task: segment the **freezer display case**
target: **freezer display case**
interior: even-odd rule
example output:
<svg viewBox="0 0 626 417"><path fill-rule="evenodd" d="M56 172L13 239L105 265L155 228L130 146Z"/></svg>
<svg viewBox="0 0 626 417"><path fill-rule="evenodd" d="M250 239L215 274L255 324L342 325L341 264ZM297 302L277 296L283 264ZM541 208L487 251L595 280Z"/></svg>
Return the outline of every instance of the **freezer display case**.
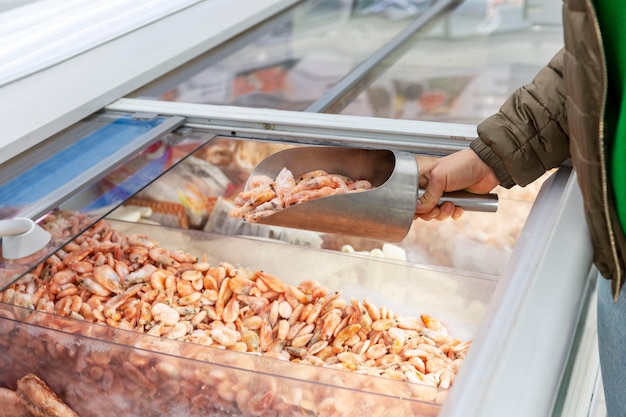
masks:
<svg viewBox="0 0 626 417"><path fill-rule="evenodd" d="M577 231L576 241L580 242L579 254L585 252L584 228L572 228L570 221L580 225L580 215L573 173L565 168L558 170L541 188L545 196L540 195L534 203L503 273L499 275L469 268L442 266L435 262L420 262L396 259L375 259L370 256L356 255L322 247L304 247L300 244L293 245L274 239L261 239L252 235L227 236L189 228L148 225L135 222L119 224L110 219L112 229L103 228L102 223L93 224L102 216L86 209L64 217L55 211L40 223L52 232L59 230L63 232L62 246L39 267L24 275L3 292L5 315L7 319L5 349L6 369L15 369L15 373L7 373L6 387L13 388L17 379L28 373L39 375L74 409L83 410L80 399L89 394L73 392L83 389L103 390L118 378L129 378L127 371L134 375L131 380L123 380L124 387L132 386L134 390L125 390L124 393L135 392L136 397L111 399L101 408L107 412L128 412L126 407L149 407L138 399L165 397L159 394L160 377L154 373L162 362L160 354L173 356L177 365L170 370L176 374L185 374L187 367L196 369L206 366L205 374L212 375L216 371L213 367L229 366L224 378L230 382L221 384L222 379L206 386L188 377L180 379L191 383L190 392L179 388L184 397L177 396L167 406L159 404L154 406L175 416L179 406L186 413L197 413L190 404L201 399L192 394L198 390L202 393L232 383L236 392L250 384L256 386L257 365L250 365L249 361L260 360L271 381L264 385L269 391L253 392L247 398L243 393L239 399L214 393L220 400L220 409L236 415L247 415L251 398L265 395L262 409L285 415L299 413L281 402L287 396L306 392L299 404L308 404L305 398L316 404L315 413L322 415L329 410L324 404L337 403L337 397L317 396L317 384L311 385L312 381L324 380L323 385L336 394L338 387L366 395L366 404L379 403L377 395L388 396L384 410L397 407L399 415L437 415L444 412L455 412L455 393L489 394L501 386L504 393L508 392L509 381L494 386L471 379L485 377L484 359L497 362L492 370L497 374L489 377L507 379L512 375L502 369L507 366L516 367L520 352L517 347L531 343L533 349L538 349L536 338L527 339L529 328L518 334L521 324L526 323L536 332L541 331L541 339L551 353L541 357L535 350L533 359L546 381L546 366L553 366L553 390L557 389L564 362L556 363L555 358L566 359L571 339L563 337L573 334L581 302L587 296L589 282L587 272L582 277L583 264L572 265L571 275L567 277L554 272L552 261L560 256L569 259L569 254L558 252L563 246L561 239L572 239L572 232ZM155 265L182 265L186 259L187 269L200 258L209 265L220 265L225 262L240 268L251 268L245 275L251 277L262 271L280 279L291 287L299 288L303 283L314 279L328 289L324 291L344 298L347 312L361 311L358 307L373 302L383 321L375 325L383 325L384 318L391 319L389 328L381 327L380 331L386 336L390 345L383 348L389 356L395 343L400 345L400 351L414 353L401 342L415 339L408 336L417 330L401 324L409 317L423 333L428 334L427 322L440 331L439 322L449 332L445 339L446 359L454 370L454 361L460 359L447 343L453 346L467 342L468 351L451 384L440 374L432 382L435 386L428 385L427 369L419 371L417 379L406 375L404 370L397 373L386 367L390 375L372 375L365 372L368 367L364 364L349 362L355 360L351 355L341 355L346 362L331 360L322 366L294 361L290 354L305 355L295 348L312 348L311 339L302 346L304 338L284 349L279 350L284 356L276 357L239 352L251 348L244 342L217 346L213 337L220 339L219 331L213 335L216 316L211 320L209 315L219 298L211 301L210 297L203 301L205 309L188 308L184 296L176 291L183 291L183 271L171 272L172 276L181 277L170 294L171 300L152 304L151 309L146 311L146 322L140 327L145 333L135 335L141 315L139 305L155 283L148 284L140 279L135 284L134 277L146 272L145 265L138 263L141 255L133 252L134 245L125 246L121 243L132 238L143 243L144 259L155 241L167 250L154 252ZM206 105L183 105L171 103L161 108L160 114L176 117L176 110L187 114L188 127L195 131L191 136L213 137L207 144L199 147L197 152L211 153L212 140L217 145L234 141L247 141L251 139L212 136L225 128L219 121L220 115L214 112L209 119L217 123L212 127L207 124L203 129L195 122L208 116ZM288 120L290 115L302 125L299 129L293 126L281 134L291 137L308 136L306 118L299 114L247 109L238 126L247 131L247 136L257 136L252 126L258 126L257 117L270 122L279 132L281 126L291 125ZM78 381L80 388L70 388L59 375L68 365L67 357L75 358L75 349L90 351L94 349L111 353L112 357L102 360L113 367L96 366L88 359L84 365L79 364ZM69 209L73 207L91 207L84 201L102 201L102 195L116 196L118 205L127 201L125 196L111 191L109 179L118 175L117 169L59 206ZM350 117L310 114L309 126L314 126L318 137L324 120L327 124L325 141L332 137L331 132L342 132L341 123L355 123ZM36 351L43 354L35 354L20 348L18 353L32 358L31 362L26 361L14 351L11 340L24 340L19 338L33 339L42 341ZM189 349L203 351L211 358L204 363L184 365L185 361L196 357L178 350L160 345L181 343ZM356 146L361 136L368 131L366 120L356 117L361 123L357 135L348 140L355 132L343 133L343 139L333 138L344 146ZM159 339L157 352L145 352L130 340L143 337ZM384 132L378 127L375 133L379 137L387 136L383 143L394 142L402 144L401 136L416 133L413 129L402 134L397 131ZM539 291L536 286L544 285L562 287L571 293L560 291L561 303L554 305L551 290ZM144 360L145 367L132 367L116 358L118 352L123 357L140 355ZM122 287L115 287L116 277L124 276L124 266L115 262L130 259L127 283ZM272 386L293 386L295 391L272 397ZM58 280L65 276L70 280L58 286L41 284L51 280L54 275ZM547 318L537 303L546 303L552 308L551 315ZM360 336L353 341L360 351L368 339ZM544 391L544 407L550 407L554 397ZM558 282L572 277L579 273L578 288L573 288L572 281ZM225 352L244 359L222 360L220 354ZM133 100L116 104L119 110L125 106L142 104ZM274 144L278 147L303 145L275 140ZM387 384L398 385L400 394L391 395ZM114 335L121 331L121 341L108 334L108 327L116 328ZM183 257L178 260L159 257L171 252ZM64 352L65 348L71 352L49 357L45 355L51 350ZM341 383L325 381L339 371ZM275 327L265 334L279 337L278 320ZM139 388L136 380L144 371L147 378ZM377 411L368 406L361 415L371 415ZM165 314L170 314L181 322L165 321ZM241 304L238 311L250 311L253 306ZM423 352L421 360L426 365L431 354ZM537 391L529 388L526 393L537 400ZM165 104L146 101L143 106L162 106ZM179 386L170 381L166 386L177 391ZM515 387L515 397L524 394L520 387ZM122 166L123 170L132 174L141 172ZM231 124L236 109L228 109ZM149 185L131 198L136 198L153 185ZM419 343L413 350L418 352L426 347ZM82 308L91 298L95 306ZM209 346L203 345L200 336L207 337ZM543 327L536 328L538 316L542 319ZM193 254L192 260L187 259L180 252ZM240 326L234 338L243 338ZM52 292L43 298L37 298L48 289ZM401 366L396 357L388 359L394 364ZM203 412L207 412L206 405L196 405ZM420 340L433 340L429 336L422 335ZM199 328L189 327L197 319ZM289 378L289 383L281 383L283 377ZM84 340L84 333L95 337ZM301 371L305 376L300 379L296 377ZM563 326L569 316L570 326ZM590 262L581 256L580 263ZM313 376L308 372L319 373L323 376ZM60 388L55 380L64 381ZM474 406L483 406L490 403L482 402ZM116 212L109 207L105 213ZM37 338L28 337L35 331ZM146 387L152 390L150 395L145 391ZM200 312L202 319L193 317ZM283 366L287 367L284 374L280 370ZM247 123L250 130L240 126ZM268 132L272 136L281 136L273 132ZM167 297L167 290L163 290L163 297ZM514 327L507 319L517 323ZM28 267L36 265L31 260ZM342 413L333 408L332 413ZM96 323L89 323L88 316ZM162 179L174 170L166 172ZM79 233L90 226L87 232ZM87 242L96 248L87 247ZM139 309L138 316L132 314ZM291 316L286 313L284 320ZM75 300L73 308L70 300ZM260 338L260 333L252 332ZM203 287L206 292L212 289ZM112 286L101 288L104 284ZM240 372L248 376L239 376ZM106 271L109 275L101 276Z"/></svg>
<svg viewBox="0 0 626 417"><path fill-rule="evenodd" d="M496 213L466 213L459 222L413 222L403 242L248 223L228 215L254 168L265 158L283 150L306 146L389 149L415 156L418 166L467 146L475 134L475 119L432 119L405 109L396 115L355 112L371 89L407 73L402 65L435 45L444 50L470 45L470 39L444 31L447 23L463 18L462 2L316 2L267 2L265 13L277 15L257 27L242 17L239 36L205 39L194 52L143 62L148 68L138 77L134 67L120 69L124 82L107 78L108 91L75 98L88 116L64 102L54 124L38 118L24 144L0 147L0 195L3 229L0 265L0 403L31 414L45 397L54 407L83 416L126 415L423 416L571 415L572 397L580 397L579 362L589 359L585 350L595 279L575 172L565 164L526 190L495 190L499 199ZM22 257L12 257L9 236L25 234L21 220L34 221L50 238ZM179 28L213 2L202 2L115 41L134 46L135 38L156 28ZM336 57L310 58L329 44L336 44ZM293 85L312 90L290 96L294 75L308 74ZM370 35L357 45L345 40L366 30ZM413 79L417 84L433 68L434 64ZM50 75L51 68L19 85ZM528 27L514 24L503 36ZM482 33L478 49L493 35ZM404 4L403 15L388 7ZM80 56L64 64L83 65ZM13 94L11 83L0 91Z"/></svg>

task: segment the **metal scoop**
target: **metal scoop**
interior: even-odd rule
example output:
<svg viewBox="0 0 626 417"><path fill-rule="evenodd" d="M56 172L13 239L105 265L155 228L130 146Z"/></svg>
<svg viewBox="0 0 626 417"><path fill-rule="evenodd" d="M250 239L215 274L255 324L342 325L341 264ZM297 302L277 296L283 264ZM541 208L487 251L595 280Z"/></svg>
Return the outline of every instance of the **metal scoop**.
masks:
<svg viewBox="0 0 626 417"><path fill-rule="evenodd" d="M250 176L265 175L274 179L285 166L296 178L305 173L320 169L332 174L344 175L354 180L367 179L372 183L373 189L360 192L341 194L315 199L293 205L262 219L257 223L329 233L337 233L393 242L399 242L405 238L413 222L417 199L421 194L418 181L418 165L414 155L404 152L387 150L331 147L297 147L280 151L271 155L259 163ZM441 202L450 201L468 211L496 212L498 204L497 194L478 195L467 192L444 193Z"/></svg>

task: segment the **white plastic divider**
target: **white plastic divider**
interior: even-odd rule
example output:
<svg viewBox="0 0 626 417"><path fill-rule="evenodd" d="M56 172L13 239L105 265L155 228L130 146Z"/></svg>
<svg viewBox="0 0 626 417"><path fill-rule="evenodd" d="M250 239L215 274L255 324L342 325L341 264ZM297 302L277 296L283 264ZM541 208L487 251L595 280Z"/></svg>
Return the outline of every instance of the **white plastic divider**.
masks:
<svg viewBox="0 0 626 417"><path fill-rule="evenodd" d="M13 9L0 15L0 86L62 61L198 2L200 0L153 0L149 2L142 0L68 0L61 2L54 0L43 0Z"/></svg>

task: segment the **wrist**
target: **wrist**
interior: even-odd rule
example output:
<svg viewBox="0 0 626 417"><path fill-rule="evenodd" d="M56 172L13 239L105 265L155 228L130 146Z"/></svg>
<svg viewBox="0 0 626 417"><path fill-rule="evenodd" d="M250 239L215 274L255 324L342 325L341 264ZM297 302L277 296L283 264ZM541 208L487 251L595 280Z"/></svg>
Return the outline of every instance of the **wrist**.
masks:
<svg viewBox="0 0 626 417"><path fill-rule="evenodd" d="M494 153L492 149L488 146L479 138L478 138L470 143L470 148L476 155L492 172L501 187L510 188L517 184L516 183L509 174L502 159Z"/></svg>

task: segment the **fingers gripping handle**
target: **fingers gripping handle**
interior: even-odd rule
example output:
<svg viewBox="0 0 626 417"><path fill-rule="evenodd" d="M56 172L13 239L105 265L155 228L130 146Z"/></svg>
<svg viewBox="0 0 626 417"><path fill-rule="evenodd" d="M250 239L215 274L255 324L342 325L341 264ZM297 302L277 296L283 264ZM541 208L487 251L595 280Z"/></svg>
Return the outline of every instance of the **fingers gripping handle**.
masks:
<svg viewBox="0 0 626 417"><path fill-rule="evenodd" d="M443 194L438 203L438 205L448 201L453 203L454 205L467 211L484 212L496 212L498 207L499 200L498 195L494 193L484 194L476 194L465 191L457 191L453 192L448 192ZM421 189L418 194L418 199L425 192Z"/></svg>

